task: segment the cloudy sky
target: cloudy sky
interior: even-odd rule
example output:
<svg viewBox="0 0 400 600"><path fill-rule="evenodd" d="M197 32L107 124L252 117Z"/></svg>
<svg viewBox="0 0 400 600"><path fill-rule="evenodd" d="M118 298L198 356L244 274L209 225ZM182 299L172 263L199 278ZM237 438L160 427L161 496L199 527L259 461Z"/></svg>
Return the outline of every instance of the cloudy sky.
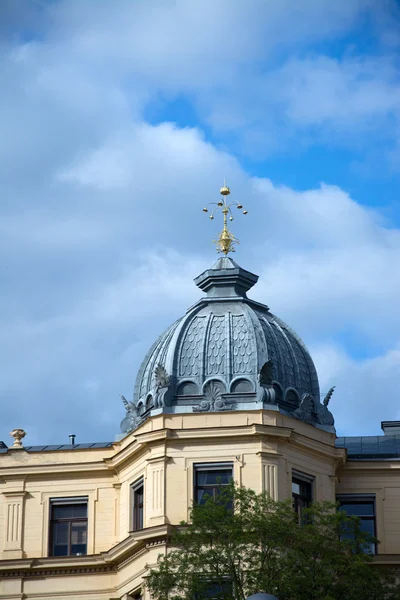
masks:
<svg viewBox="0 0 400 600"><path fill-rule="evenodd" d="M400 419L400 8L394 0L0 0L0 255L0 438L9 443L8 431L21 426L29 433L25 444L67 443L70 432L81 442L114 440L124 412L118 393L131 397L139 363L156 337L201 296L192 279L216 260L212 242L221 224L209 221L201 209L206 202L215 200L225 176L235 198L245 204L250 214L234 222L241 243L234 260L261 277L251 297L266 304L298 332L314 356L323 392L337 385L331 404L339 435L380 434L380 421Z"/></svg>

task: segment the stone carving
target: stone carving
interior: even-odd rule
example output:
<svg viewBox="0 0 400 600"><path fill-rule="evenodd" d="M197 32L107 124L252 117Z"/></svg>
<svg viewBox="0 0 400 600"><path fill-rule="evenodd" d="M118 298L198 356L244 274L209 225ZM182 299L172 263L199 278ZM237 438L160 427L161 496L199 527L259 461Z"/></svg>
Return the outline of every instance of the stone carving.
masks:
<svg viewBox="0 0 400 600"><path fill-rule="evenodd" d="M18 428L13 430L12 430L9 435L14 438L14 441L12 447L14 449L22 449L23 445L21 441L26 435L26 432L22 429Z"/></svg>
<svg viewBox="0 0 400 600"><path fill-rule="evenodd" d="M156 388L157 390L161 388L168 387L170 379L168 374L164 366L160 364L158 364L155 369L155 376Z"/></svg>
<svg viewBox="0 0 400 600"><path fill-rule="evenodd" d="M270 358L262 367L259 372L258 375L259 391L258 400L265 403L270 404L274 404L276 401L275 391L272 386L273 376L273 362Z"/></svg>
<svg viewBox="0 0 400 600"><path fill-rule="evenodd" d="M227 404L223 398L222 393L219 387L216 383L211 381L207 385L204 391L204 399L198 405L193 407L193 412L216 412L234 410L235 406L235 403Z"/></svg>
<svg viewBox="0 0 400 600"><path fill-rule="evenodd" d="M170 378L164 366L160 364L158 364L155 369L154 376L155 381L154 400L154 407L157 408L165 405L165 397L169 389L170 383Z"/></svg>
<svg viewBox="0 0 400 600"><path fill-rule="evenodd" d="M326 407L328 406L334 392L336 386L332 386L326 395L323 401L323 405Z"/></svg>
<svg viewBox="0 0 400 600"><path fill-rule="evenodd" d="M323 400L323 404L318 406L317 417L320 424L333 427L334 425L334 418L332 414L328 409L328 406L335 389L334 385L328 392Z"/></svg>
<svg viewBox="0 0 400 600"><path fill-rule="evenodd" d="M307 423L311 424L315 424L315 419L313 415L315 412L315 402L314 398L311 394L307 393L303 395L299 408L293 412L293 416Z"/></svg>
<svg viewBox="0 0 400 600"><path fill-rule="evenodd" d="M136 405L132 402L128 402L124 396L121 393L120 396L126 409L126 415L121 422L120 427L122 433L128 433L132 431L137 427L141 420L138 413L138 409Z"/></svg>
<svg viewBox="0 0 400 600"><path fill-rule="evenodd" d="M317 412L317 418L318 422L322 425L333 427L334 425L334 418L332 414L328 409L326 405L319 405Z"/></svg>
<svg viewBox="0 0 400 600"><path fill-rule="evenodd" d="M299 408L293 412L293 416L307 423L312 424L318 423L325 426L334 427L334 418L331 412L328 409L324 399L324 404L317 403L311 394L304 394Z"/></svg>

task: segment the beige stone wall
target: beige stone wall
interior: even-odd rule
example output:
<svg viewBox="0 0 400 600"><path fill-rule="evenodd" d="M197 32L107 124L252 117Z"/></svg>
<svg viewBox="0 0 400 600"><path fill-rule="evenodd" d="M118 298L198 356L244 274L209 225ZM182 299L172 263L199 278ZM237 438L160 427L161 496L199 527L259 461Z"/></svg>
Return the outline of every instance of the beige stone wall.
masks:
<svg viewBox="0 0 400 600"><path fill-rule="evenodd" d="M293 470L314 476L314 496L316 500L335 500L335 491L376 493L379 508L378 533L382 540L381 552L398 553L400 526L398 505L400 493L400 479L387 462L382 472L374 463L361 469L345 463L345 450L334 449L334 436L273 411L240 412L159 416L148 420L137 430L110 449L83 450L31 453L16 450L0 456L0 600L59 598L99 599L124 598L138 590L147 567L155 563L159 553L165 551L164 543L170 526L188 518L189 507L193 499L193 468L196 463L231 462L236 482L259 491L265 490L277 501L291 497L291 480ZM88 496L88 557L48 558L49 504L51 497ZM144 531L131 533L131 485L141 478L145 481ZM1 579L2 572L9 576Z"/></svg>
<svg viewBox="0 0 400 600"><path fill-rule="evenodd" d="M337 494L374 494L376 505L376 523L377 537L380 542L378 549L378 554L400 554L400 463L396 461L349 461L344 467L338 471L338 479L336 487Z"/></svg>

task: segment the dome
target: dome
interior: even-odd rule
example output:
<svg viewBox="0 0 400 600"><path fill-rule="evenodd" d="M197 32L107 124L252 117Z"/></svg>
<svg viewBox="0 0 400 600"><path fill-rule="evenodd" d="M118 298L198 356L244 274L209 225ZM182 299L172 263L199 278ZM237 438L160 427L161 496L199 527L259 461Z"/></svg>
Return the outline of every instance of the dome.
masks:
<svg viewBox="0 0 400 600"><path fill-rule="evenodd" d="M310 355L302 340L280 319L270 312L269 307L248 299L246 293L258 280L257 276L241 268L230 257L219 258L214 266L195 279L195 284L208 295L199 301L161 335L147 354L139 370L135 386L133 402L126 402L127 416L121 424L122 431L128 432L151 414L193 412L205 412L267 408L279 411L333 432L334 420L326 405L321 403L317 373Z"/></svg>

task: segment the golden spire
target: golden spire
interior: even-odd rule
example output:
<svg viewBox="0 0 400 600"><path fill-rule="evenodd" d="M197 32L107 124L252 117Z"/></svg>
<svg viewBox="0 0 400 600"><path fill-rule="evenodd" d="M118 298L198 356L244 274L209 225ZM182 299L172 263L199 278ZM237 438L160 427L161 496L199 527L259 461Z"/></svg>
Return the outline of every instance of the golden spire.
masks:
<svg viewBox="0 0 400 600"><path fill-rule="evenodd" d="M209 219L214 220L214 215L220 208L223 215L223 229L220 234L218 240L214 240L214 242L217 246L217 251L225 254L226 255L230 252L234 252L235 250L234 244L239 244L239 241L232 232L228 230L227 224L228 216L230 221L234 220L231 209L232 206L236 206L240 211L244 207L238 202L227 203L227 198L230 193L230 189L226 185L224 180L224 185L220 189L221 199L218 203L212 202L203 209L204 212L209 212L208 206L213 205L217 205L212 211ZM243 214L247 214L248 210L243 210Z"/></svg>

